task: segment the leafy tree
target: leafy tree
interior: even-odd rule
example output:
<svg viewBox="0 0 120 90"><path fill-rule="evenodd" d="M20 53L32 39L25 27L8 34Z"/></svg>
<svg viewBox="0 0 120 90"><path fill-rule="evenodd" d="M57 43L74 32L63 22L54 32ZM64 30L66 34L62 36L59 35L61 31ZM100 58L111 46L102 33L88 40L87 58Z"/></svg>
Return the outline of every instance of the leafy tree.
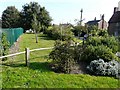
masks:
<svg viewBox="0 0 120 90"><path fill-rule="evenodd" d="M86 35L87 31L86 26L82 26L78 25L76 26L75 26L73 30L72 30L74 34L74 35L79 37L82 36L83 37L85 33Z"/></svg>
<svg viewBox="0 0 120 90"><path fill-rule="evenodd" d="M14 28L19 27L19 21L18 21L20 17L19 14L20 14L19 11L14 7L16 6L11 6L7 7L7 9L3 11L2 16L2 28Z"/></svg>
<svg viewBox="0 0 120 90"><path fill-rule="evenodd" d="M39 15L39 19L41 26L41 32L42 30L44 34L47 27L48 29L48 25L49 27L51 20L52 22L52 18L49 16L49 12L44 8L46 7L42 7L41 6Z"/></svg>
<svg viewBox="0 0 120 90"><path fill-rule="evenodd" d="M22 20L21 18L21 22L24 23L20 26L22 27L26 30L32 28L32 25L31 24L34 17L33 18L33 14L36 14L36 19L41 23L39 24L43 27L44 26L48 26L49 25L51 21L51 16L50 18L49 14L46 9L42 7L36 2L30 2L29 4L25 4L23 7L23 10L21 11L21 15L20 13Z"/></svg>

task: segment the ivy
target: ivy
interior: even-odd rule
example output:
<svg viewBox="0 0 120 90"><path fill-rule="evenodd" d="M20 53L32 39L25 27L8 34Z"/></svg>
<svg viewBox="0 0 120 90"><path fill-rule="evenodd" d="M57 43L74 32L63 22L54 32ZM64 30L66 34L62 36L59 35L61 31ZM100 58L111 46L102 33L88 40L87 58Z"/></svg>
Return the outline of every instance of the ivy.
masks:
<svg viewBox="0 0 120 90"><path fill-rule="evenodd" d="M8 54L9 48L9 44L10 46L9 42L9 40L8 42L5 34L6 33L2 33L2 56L4 56ZM2 61L8 60L7 59L7 58L3 58Z"/></svg>

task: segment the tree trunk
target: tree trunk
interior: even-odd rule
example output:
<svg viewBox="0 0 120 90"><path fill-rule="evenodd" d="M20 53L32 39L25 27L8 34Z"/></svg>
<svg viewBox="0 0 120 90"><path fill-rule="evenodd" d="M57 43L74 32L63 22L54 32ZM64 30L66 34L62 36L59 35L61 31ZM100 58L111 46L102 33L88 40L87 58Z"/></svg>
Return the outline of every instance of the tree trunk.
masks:
<svg viewBox="0 0 120 90"><path fill-rule="evenodd" d="M36 29L35 32L36 43L38 43L38 39Z"/></svg>

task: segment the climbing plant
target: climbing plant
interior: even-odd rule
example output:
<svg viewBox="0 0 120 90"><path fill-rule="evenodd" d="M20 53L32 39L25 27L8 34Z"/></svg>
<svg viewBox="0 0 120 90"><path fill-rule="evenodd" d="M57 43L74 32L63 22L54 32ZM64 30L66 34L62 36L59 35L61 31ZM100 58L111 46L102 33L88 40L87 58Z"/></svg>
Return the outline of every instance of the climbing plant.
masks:
<svg viewBox="0 0 120 90"><path fill-rule="evenodd" d="M2 33L2 39L1 37L2 41L2 56L4 56L8 54L9 46L9 44L10 46L9 41L8 42L5 34L6 33ZM3 58L2 61L8 60L7 59L7 58Z"/></svg>

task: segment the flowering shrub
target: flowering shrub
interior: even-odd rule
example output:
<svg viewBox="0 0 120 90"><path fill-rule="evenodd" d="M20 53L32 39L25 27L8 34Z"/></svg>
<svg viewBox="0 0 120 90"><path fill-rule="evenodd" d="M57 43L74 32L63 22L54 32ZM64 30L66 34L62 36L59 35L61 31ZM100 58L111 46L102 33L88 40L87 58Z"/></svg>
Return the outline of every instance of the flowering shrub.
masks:
<svg viewBox="0 0 120 90"><path fill-rule="evenodd" d="M91 61L90 65L88 66L87 67L88 70L92 73L96 75L103 75L110 76L114 76L118 78L120 78L120 67L119 69L120 63L114 60L113 60L109 62L104 62L104 60L102 59L98 59L100 60L95 60Z"/></svg>

